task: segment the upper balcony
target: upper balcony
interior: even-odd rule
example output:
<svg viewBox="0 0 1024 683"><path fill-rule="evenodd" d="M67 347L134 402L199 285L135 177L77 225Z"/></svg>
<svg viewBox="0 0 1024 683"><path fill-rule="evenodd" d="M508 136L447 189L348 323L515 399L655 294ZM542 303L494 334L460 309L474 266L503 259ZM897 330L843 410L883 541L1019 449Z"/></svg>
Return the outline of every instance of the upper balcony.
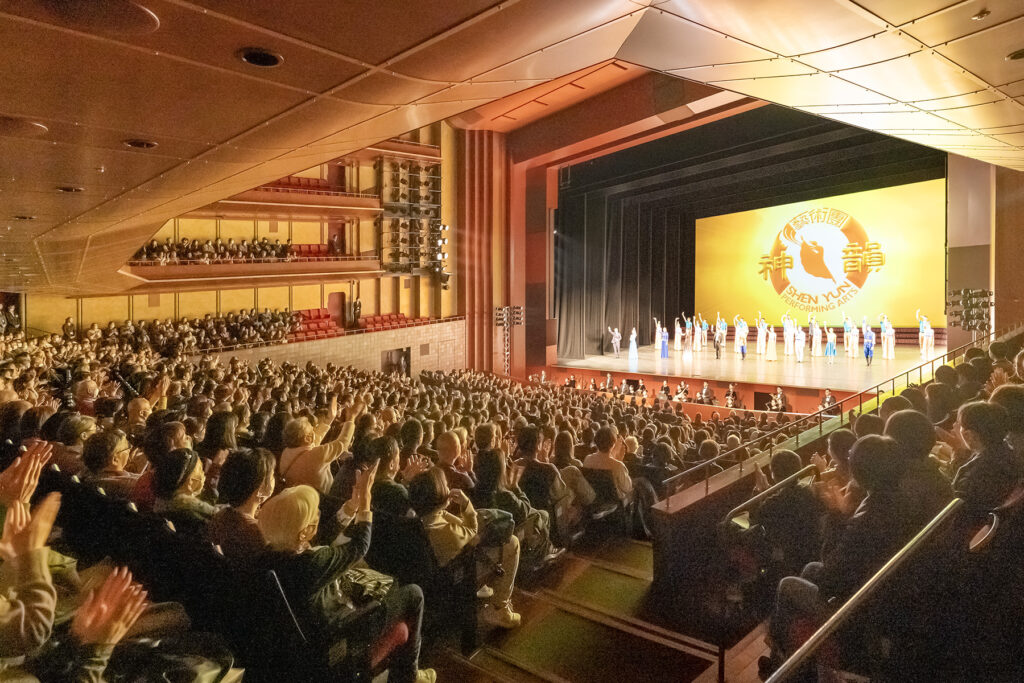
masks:
<svg viewBox="0 0 1024 683"><path fill-rule="evenodd" d="M333 256L317 253L305 253L285 259L253 259L242 261L216 261L184 260L166 264L151 261L137 260L129 261L119 272L136 280L138 284L129 293L153 293L167 291L222 289L256 286L294 285L344 281L361 278L380 276L383 272L378 256ZM326 245L297 245L302 246L326 248Z"/></svg>
<svg viewBox="0 0 1024 683"><path fill-rule="evenodd" d="M333 188L320 179L291 177L270 184L251 189L189 213L190 217L247 218L256 217L270 219L323 219L353 217L375 218L383 212L379 196L375 194L344 192Z"/></svg>

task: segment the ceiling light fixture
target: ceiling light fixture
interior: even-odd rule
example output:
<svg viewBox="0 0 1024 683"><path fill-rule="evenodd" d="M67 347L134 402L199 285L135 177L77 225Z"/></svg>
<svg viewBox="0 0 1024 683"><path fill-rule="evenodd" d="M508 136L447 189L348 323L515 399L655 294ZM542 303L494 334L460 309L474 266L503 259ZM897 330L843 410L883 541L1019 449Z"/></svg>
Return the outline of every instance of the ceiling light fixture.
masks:
<svg viewBox="0 0 1024 683"><path fill-rule="evenodd" d="M61 193L79 193L84 191L84 188L79 186L63 185L65 186L57 186L56 190Z"/></svg>
<svg viewBox="0 0 1024 683"><path fill-rule="evenodd" d="M1014 61L1024 59L1024 48L1022 48L1009 53L1005 58L1006 61Z"/></svg>
<svg viewBox="0 0 1024 683"><path fill-rule="evenodd" d="M88 33L113 36L130 36L145 35L156 31L161 24L156 14L133 0L90 0L86 2L69 2L65 0L50 0L46 2L35 2L34 18Z"/></svg>
<svg viewBox="0 0 1024 683"><path fill-rule="evenodd" d="M988 10L984 8L978 12L970 18L975 21L981 21L987 17L992 13Z"/></svg>
<svg viewBox="0 0 1024 683"><path fill-rule="evenodd" d="M35 220L36 217L33 215L22 214L18 214L11 217L15 220L20 221L28 221Z"/></svg>
<svg viewBox="0 0 1024 683"><path fill-rule="evenodd" d="M282 55L260 47L246 47L239 50L236 55L240 60L247 64L261 68L273 68L279 66L284 60Z"/></svg>
<svg viewBox="0 0 1024 683"><path fill-rule="evenodd" d="M126 146L135 149L153 149L157 147L158 143L154 141L136 138L131 139L126 139L121 142Z"/></svg>

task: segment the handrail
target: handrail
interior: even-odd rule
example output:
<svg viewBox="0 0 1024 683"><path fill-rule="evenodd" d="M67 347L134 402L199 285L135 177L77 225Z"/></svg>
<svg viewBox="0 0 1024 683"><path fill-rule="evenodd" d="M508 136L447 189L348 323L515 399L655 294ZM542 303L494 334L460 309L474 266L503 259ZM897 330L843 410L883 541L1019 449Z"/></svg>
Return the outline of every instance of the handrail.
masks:
<svg viewBox="0 0 1024 683"><path fill-rule="evenodd" d="M964 503L963 499L955 498L906 544L851 597L805 642L776 670L766 683L782 683L795 673L848 618L852 613L875 593L879 586L886 582L897 569L901 566L952 517Z"/></svg>
<svg viewBox="0 0 1024 683"><path fill-rule="evenodd" d="M774 493L804 478L809 474L821 475L816 465L812 464L806 466L802 469L754 496L745 502L736 507L726 514L721 523L726 524L733 518L742 513L747 511Z"/></svg>
<svg viewBox="0 0 1024 683"><path fill-rule="evenodd" d="M935 362L941 359L943 365L950 358L954 359L969 348L989 343L1011 333L1024 329L1024 323L1017 323L974 340L933 358L919 365L899 373L865 390L841 400L829 407L807 415L760 436L731 450L665 479L664 483L674 494L677 484L685 480L687 476L704 469L705 495L710 493L710 477L707 471L720 461L737 454L757 442L768 438L768 453L775 453L774 437L801 424L808 424L817 419L819 437L824 435L824 422L838 417L841 428L847 409L853 410L855 400L859 415L862 412L866 394L872 393L876 399L882 393L881 389L891 384L894 396L897 378L906 378L906 385L910 384L910 375L917 370L919 384L923 382L924 367L930 367L930 376L934 378ZM798 448L801 431L794 436ZM739 461L741 475L744 461Z"/></svg>

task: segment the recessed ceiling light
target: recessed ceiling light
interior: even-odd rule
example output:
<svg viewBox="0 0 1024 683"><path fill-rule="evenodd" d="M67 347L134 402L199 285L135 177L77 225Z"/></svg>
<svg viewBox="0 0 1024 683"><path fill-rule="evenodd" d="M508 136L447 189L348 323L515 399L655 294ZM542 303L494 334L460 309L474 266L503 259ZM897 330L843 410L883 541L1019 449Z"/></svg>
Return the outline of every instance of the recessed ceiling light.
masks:
<svg viewBox="0 0 1024 683"><path fill-rule="evenodd" d="M13 137L36 137L45 133L48 131L47 126L42 123L19 117L5 116L0 116L0 136Z"/></svg>
<svg viewBox="0 0 1024 683"><path fill-rule="evenodd" d="M32 215L23 214L13 215L13 220L24 221L28 221L35 220L36 217Z"/></svg>
<svg viewBox="0 0 1024 683"><path fill-rule="evenodd" d="M65 186L57 186L56 189L58 192L65 193L79 193L84 191L84 188L79 186L63 185Z"/></svg>
<svg viewBox="0 0 1024 683"><path fill-rule="evenodd" d="M135 138L133 139L126 139L121 142L126 146L135 149L152 149L158 146L157 142L149 140Z"/></svg>
<svg viewBox="0 0 1024 683"><path fill-rule="evenodd" d="M272 68L280 65L284 60L283 56L279 54L260 47L246 47L239 50L236 54L239 59L250 65L262 68Z"/></svg>
<svg viewBox="0 0 1024 683"><path fill-rule="evenodd" d="M1024 59L1024 48L1022 48L1010 53L1005 57L1005 60L1012 61Z"/></svg>

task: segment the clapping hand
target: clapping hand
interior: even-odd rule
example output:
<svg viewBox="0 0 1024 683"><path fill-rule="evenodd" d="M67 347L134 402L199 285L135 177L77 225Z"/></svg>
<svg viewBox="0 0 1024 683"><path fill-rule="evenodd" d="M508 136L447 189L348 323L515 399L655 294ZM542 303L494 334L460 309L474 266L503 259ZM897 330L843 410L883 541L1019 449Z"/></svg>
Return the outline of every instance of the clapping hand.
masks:
<svg viewBox="0 0 1024 683"><path fill-rule="evenodd" d="M71 631L81 644L114 645L122 639L145 609L147 593L140 584L133 582L131 573L125 568L117 568L108 577L98 591L91 592L76 613L71 626Z"/></svg>
<svg viewBox="0 0 1024 683"><path fill-rule="evenodd" d="M51 493L37 508L34 514L30 514L27 504L18 502L7 509L4 523L3 534L0 538L0 558L8 561L25 554L44 547L49 536L60 506L60 493Z"/></svg>
<svg viewBox="0 0 1024 683"><path fill-rule="evenodd" d="M413 454L410 458L406 466L403 470L401 476L402 481L409 482L417 475L430 469L431 465L429 459L423 456Z"/></svg>
<svg viewBox="0 0 1024 683"><path fill-rule="evenodd" d="M828 462L823 456L818 453L814 453L811 457L811 463L817 467L819 474L825 472L828 468Z"/></svg>
<svg viewBox="0 0 1024 683"><path fill-rule="evenodd" d="M357 511L366 511L370 510L372 494L372 488L379 463L379 460L371 466L357 471L355 483L353 489L352 500L354 503Z"/></svg>
<svg viewBox="0 0 1024 683"><path fill-rule="evenodd" d="M52 452L52 445L46 442L37 442L5 470L0 475L0 503L8 507L18 502L28 505L31 497L37 485L42 469L49 460Z"/></svg>

